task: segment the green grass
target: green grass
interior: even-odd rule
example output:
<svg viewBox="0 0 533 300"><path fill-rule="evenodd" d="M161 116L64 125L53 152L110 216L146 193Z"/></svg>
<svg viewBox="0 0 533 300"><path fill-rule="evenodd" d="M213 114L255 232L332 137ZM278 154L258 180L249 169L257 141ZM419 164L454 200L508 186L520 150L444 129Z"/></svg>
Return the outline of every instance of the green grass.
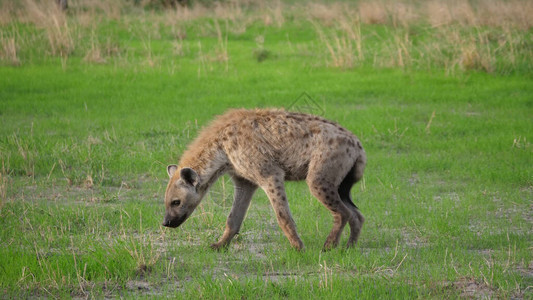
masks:
<svg viewBox="0 0 533 300"><path fill-rule="evenodd" d="M183 22L188 35L182 42L183 55L173 52L174 29L162 26L153 30L161 15L136 16L134 12L120 20L104 20L97 28L100 39L118 45L119 52L106 57L104 65L85 61L86 37L77 41L79 46L66 59L47 53L46 44L38 39L42 29L13 22L0 28L5 33L13 28L41 47L21 49L19 66L0 66L0 290L6 298L54 297L239 298L369 298L374 299L491 297L532 299L533 273L533 168L533 83L530 61L490 71L451 69L437 63L406 66L378 67L369 55L361 65L347 68L331 68L326 49L310 24L294 15L279 28L254 22L242 33L226 32L225 22L218 20L222 33L222 44L211 17ZM320 252L333 221L328 211L308 193L305 183L287 183L287 193L298 230L307 248L302 254L291 249L276 222L264 192L257 192L240 233L226 252L213 252L207 247L221 236L232 201L232 182L225 176L216 184L189 221L177 229L162 228L163 195L167 180L165 165L174 163L201 127L228 108L281 107L298 110L302 104L294 101L304 92L313 98L326 118L337 121L360 138L369 158L364 180L351 191L366 219L357 248ZM362 32L371 40L375 31L392 40L396 32L388 25L363 25ZM270 54L258 63L257 49L266 49ZM260 46L255 37L265 37ZM227 53L227 61L216 55ZM527 58L532 48L524 48Z"/></svg>

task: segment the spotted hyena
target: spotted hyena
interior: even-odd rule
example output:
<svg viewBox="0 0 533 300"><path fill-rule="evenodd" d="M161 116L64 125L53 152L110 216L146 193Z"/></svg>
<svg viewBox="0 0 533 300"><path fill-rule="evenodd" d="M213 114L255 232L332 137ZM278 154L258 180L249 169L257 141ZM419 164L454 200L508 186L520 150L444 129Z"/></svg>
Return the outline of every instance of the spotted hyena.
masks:
<svg viewBox="0 0 533 300"><path fill-rule="evenodd" d="M239 230L254 193L259 186L265 191L275 212L279 225L294 248L301 250L304 246L297 233L295 223L291 215L284 187L284 180L306 180L311 193L333 214L334 222L333 227L324 245L325 250L337 246L344 226L348 223L351 230L347 247L353 246L357 241L364 218L352 201L350 194L351 187L362 178L366 162L365 152L357 137L337 124L317 116L280 110L231 110L217 118L201 132L184 153L178 165L168 165L167 171L170 178L165 196L166 212L163 225L169 227L178 227L189 217L201 201L212 184L224 173L229 173L234 183L234 202L226 223L225 231L219 241L210 246L215 249L226 247Z"/></svg>

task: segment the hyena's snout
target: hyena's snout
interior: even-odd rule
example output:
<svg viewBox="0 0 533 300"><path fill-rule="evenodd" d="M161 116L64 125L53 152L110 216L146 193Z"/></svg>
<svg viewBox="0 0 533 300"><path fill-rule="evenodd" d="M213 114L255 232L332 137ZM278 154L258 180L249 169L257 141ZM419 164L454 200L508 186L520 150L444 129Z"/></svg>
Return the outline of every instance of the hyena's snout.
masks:
<svg viewBox="0 0 533 300"><path fill-rule="evenodd" d="M162 225L166 227L175 228L179 226L187 219L188 215L186 212L185 214L184 214L180 216L171 216L170 214L166 214L163 221Z"/></svg>

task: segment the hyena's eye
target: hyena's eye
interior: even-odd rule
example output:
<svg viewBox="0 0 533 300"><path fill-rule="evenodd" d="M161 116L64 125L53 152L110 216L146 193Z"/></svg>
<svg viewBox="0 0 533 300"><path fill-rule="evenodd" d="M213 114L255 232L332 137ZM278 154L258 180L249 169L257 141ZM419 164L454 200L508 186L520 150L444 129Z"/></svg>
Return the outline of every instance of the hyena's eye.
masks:
<svg viewBox="0 0 533 300"><path fill-rule="evenodd" d="M181 201L179 200L173 200L171 203L172 206L179 206L181 203Z"/></svg>

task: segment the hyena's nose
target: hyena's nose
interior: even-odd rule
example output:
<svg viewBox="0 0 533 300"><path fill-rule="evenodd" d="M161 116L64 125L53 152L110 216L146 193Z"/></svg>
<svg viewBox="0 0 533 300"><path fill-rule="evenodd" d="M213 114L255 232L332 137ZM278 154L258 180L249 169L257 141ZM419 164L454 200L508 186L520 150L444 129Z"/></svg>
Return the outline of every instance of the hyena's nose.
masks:
<svg viewBox="0 0 533 300"><path fill-rule="evenodd" d="M166 219L165 219L162 224L163 226L168 227L169 227L170 223L170 220Z"/></svg>

